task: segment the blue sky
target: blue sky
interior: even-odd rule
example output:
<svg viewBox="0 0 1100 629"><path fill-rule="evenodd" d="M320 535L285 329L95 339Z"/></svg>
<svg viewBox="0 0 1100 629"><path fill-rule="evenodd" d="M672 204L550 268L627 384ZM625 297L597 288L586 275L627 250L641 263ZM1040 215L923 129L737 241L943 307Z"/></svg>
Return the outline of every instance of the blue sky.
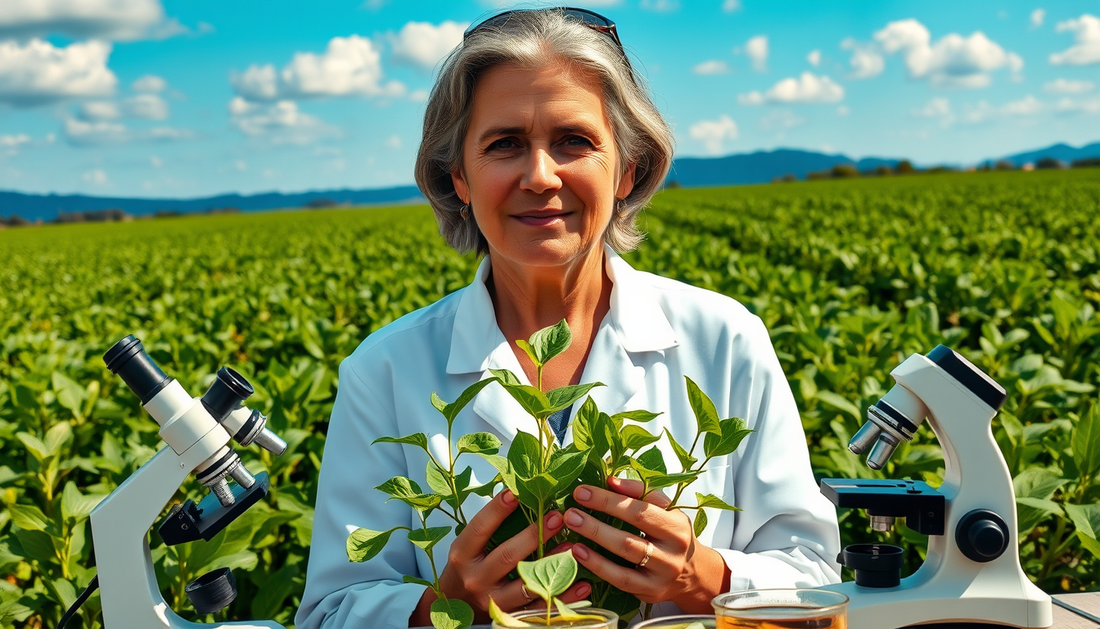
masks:
<svg viewBox="0 0 1100 629"><path fill-rule="evenodd" d="M223 193L378 187L410 184L425 98L438 60L461 39L461 30L503 6L488 0L421 2L390 0L263 1L105 0L0 0L0 189L113 196L194 197ZM601 0L584 4L614 19L636 66L647 76L659 107L675 129L678 156L719 155L785 147L867 156L908 157L921 164L964 163L1062 142L1078 145L1100 140L1100 1L864 2L765 2L761 0Z"/></svg>

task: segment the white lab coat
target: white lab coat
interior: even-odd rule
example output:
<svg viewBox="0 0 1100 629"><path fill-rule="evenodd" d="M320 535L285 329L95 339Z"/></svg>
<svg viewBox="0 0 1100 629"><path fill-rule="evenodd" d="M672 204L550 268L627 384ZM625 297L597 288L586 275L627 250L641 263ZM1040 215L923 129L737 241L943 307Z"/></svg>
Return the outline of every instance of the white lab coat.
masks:
<svg viewBox="0 0 1100 629"><path fill-rule="evenodd" d="M754 431L731 456L710 461L707 472L684 493L690 505L695 492L711 493L744 510L737 512L708 510L709 523L699 540L722 553L732 573L731 590L774 587L812 587L839 581L839 532L834 507L820 494L811 472L805 436L794 400L762 321L732 298L634 269L607 247L604 266L613 284L609 313L599 327L581 381L605 383L589 393L604 413L641 409L664 413L645 427L655 434L667 427L685 448L697 430L686 392L684 376L690 376L712 399L721 417L742 417ZM378 530L421 525L412 509L372 488L395 476L408 476L425 488L427 454L414 446L372 443L377 437L426 433L435 458L447 460L446 421L429 402L432 391L450 403L468 386L490 375L489 368L507 368L525 381L524 372L499 328L485 283L489 267L487 258L480 266L472 284L371 334L341 365L338 392L329 427L320 478L305 592L295 621L299 629L350 627L405 627L425 587L401 582L403 574L433 579L428 558L398 532L380 555L365 563L350 563L345 552L347 535L358 526ZM485 430L498 435L506 449L519 429L536 434L535 423L500 385L488 385L456 418L453 436ZM471 464L476 484L491 480L496 471L474 454L461 456L457 470ZM437 567L441 572L453 534L434 548ZM463 510L470 518L487 500L471 495ZM672 470L679 465L666 438L658 442ZM436 526L452 524L446 516L437 512L428 523ZM678 611L669 602L657 607L658 616Z"/></svg>

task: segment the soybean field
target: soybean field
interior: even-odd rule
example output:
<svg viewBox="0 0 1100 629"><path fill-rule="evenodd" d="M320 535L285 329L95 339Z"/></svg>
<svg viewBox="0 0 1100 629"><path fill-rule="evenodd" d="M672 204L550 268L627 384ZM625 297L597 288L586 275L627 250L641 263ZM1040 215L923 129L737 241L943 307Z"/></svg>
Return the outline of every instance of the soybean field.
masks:
<svg viewBox="0 0 1100 629"><path fill-rule="evenodd" d="M220 619L261 618L291 625L303 588L318 474L340 361L376 329L469 283L478 261L446 247L426 206L277 212L0 230L0 627L52 627L96 573L87 517L93 506L157 452L157 426L123 382L106 370L101 355L127 333L138 335L155 361L193 394L202 394L221 365L237 368L257 388L248 405L270 415L270 426L288 441L288 453L276 459L253 448L239 450L249 470L271 474L272 492L213 541L165 547L154 531L149 541L165 598L181 616L196 618L183 592L185 584L214 567L233 566L241 593ZM943 174L661 192L641 218L649 238L625 258L636 267L738 298L766 322L802 414L816 475L861 478L912 478L941 483L944 461L930 429L900 447L884 470L875 473L845 449L868 407L891 387L890 370L909 355L946 343L1005 386L1010 396L992 426L1013 477L1019 512L1020 554L1025 572L1048 593L1100 588L1100 232L1100 168L1067 171ZM891 533L872 533L862 512L840 510L843 543L887 540L909 548L907 573L920 563L926 539L898 524ZM97 594L77 616L85 628L101 627ZM205 492L192 476L175 499L200 498Z"/></svg>

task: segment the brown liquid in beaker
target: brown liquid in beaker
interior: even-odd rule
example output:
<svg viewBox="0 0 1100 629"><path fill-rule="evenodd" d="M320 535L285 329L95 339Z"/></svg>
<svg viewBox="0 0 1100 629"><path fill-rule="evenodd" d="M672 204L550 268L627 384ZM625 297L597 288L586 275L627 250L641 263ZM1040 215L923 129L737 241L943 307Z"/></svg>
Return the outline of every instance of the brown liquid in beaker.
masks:
<svg viewBox="0 0 1100 629"><path fill-rule="evenodd" d="M748 618L717 615L717 629L847 629L846 616L843 612L830 615L800 618L783 618L782 610L778 609L773 617L762 617ZM754 615L760 613L757 609Z"/></svg>

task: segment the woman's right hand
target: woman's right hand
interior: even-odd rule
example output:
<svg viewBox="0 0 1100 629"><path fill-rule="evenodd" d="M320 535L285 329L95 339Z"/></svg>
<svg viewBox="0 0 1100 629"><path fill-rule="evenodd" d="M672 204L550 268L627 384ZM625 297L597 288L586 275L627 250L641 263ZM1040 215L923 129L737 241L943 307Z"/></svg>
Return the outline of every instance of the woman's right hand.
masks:
<svg viewBox="0 0 1100 629"><path fill-rule="evenodd" d="M503 611L513 611L527 607L543 606L541 599L525 596L522 581L507 579L507 575L515 569L518 563L534 553L538 546L538 527L534 522L521 532L486 554L485 549L491 537L505 520L520 505L511 491L506 489L495 497L472 518L450 547L447 564L440 575L440 587L448 599L460 599L466 601L475 610L475 622L488 623L488 608L490 596ZM430 626L430 606L437 597L429 587L424 593L410 618L410 626ZM574 583L559 599L566 603L584 600L592 590L587 582ZM556 510L546 514L544 521L544 537L548 539L559 532L563 525L563 515ZM562 552L569 549L571 545L561 545L552 552Z"/></svg>

